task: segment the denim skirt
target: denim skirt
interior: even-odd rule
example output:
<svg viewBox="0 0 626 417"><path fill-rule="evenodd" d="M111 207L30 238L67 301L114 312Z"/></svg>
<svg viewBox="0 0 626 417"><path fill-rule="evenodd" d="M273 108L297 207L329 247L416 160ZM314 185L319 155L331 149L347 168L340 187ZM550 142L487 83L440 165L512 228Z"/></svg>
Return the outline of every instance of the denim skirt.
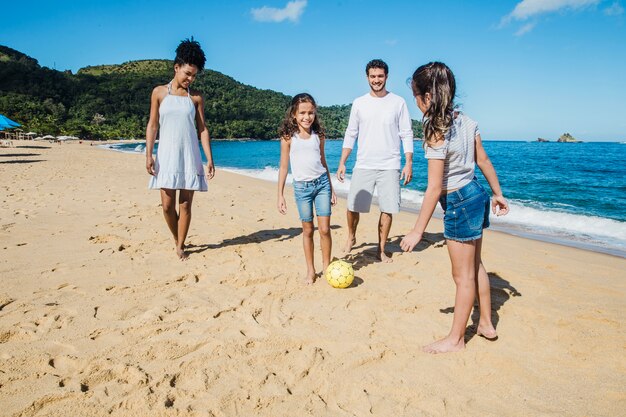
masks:
<svg viewBox="0 0 626 417"><path fill-rule="evenodd" d="M439 201L444 211L444 238L458 241L470 241L482 238L483 229L489 227L489 219L490 197L475 177L471 182L459 189L443 195L440 197Z"/></svg>

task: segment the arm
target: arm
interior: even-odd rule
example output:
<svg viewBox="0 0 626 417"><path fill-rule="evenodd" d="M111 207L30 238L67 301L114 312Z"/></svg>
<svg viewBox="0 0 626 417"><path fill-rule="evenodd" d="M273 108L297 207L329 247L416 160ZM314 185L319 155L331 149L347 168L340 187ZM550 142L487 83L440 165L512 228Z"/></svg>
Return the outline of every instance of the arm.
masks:
<svg viewBox="0 0 626 417"><path fill-rule="evenodd" d="M339 181L343 183L345 178L345 174L346 170L345 163L347 160L352 151L352 148L347 148L343 147L337 172L337 177Z"/></svg>
<svg viewBox="0 0 626 417"><path fill-rule="evenodd" d="M506 215L510 209L507 201L503 196L496 172L482 144L482 140L480 134L475 135L475 153L476 163L488 182L492 192L492 212L498 216Z"/></svg>
<svg viewBox="0 0 626 417"><path fill-rule="evenodd" d="M428 184L417 220L413 230L406 235L402 240L400 244L401 248L407 252L412 251L415 246L421 241L424 232L431 218L442 192L443 176L445 160L441 159L428 159Z"/></svg>
<svg viewBox="0 0 626 417"><path fill-rule="evenodd" d="M325 152L324 148L325 142L325 138L321 137L320 138L320 148L321 162L325 169L329 180L331 191L331 205L335 205L337 201L337 198L333 188L332 181L327 164L325 157Z"/></svg>
<svg viewBox="0 0 626 417"><path fill-rule="evenodd" d="M282 214L286 214L287 210L286 202L284 196L284 188L288 172L289 160L290 142L283 138L281 139L280 162L279 169L278 188L278 192L277 205L278 211Z"/></svg>
<svg viewBox="0 0 626 417"><path fill-rule="evenodd" d="M348 158L351 153L358 136L359 128L358 112L355 103L353 103L350 114L349 121L344 137L342 152L336 176L340 182L343 182L345 178L345 173L346 169L345 164Z"/></svg>
<svg viewBox="0 0 626 417"><path fill-rule="evenodd" d="M153 150L159 126L158 119L159 121L159 112L160 96L159 87L155 87L152 92L149 120L146 129L146 166L147 172L151 175L155 175L153 152Z"/></svg>
<svg viewBox="0 0 626 417"><path fill-rule="evenodd" d="M203 97L199 94L197 94L195 103L196 105L196 127L207 161L206 175L209 180L213 178L215 174L215 169L212 154L209 131L208 130L205 123L204 112L204 102Z"/></svg>
<svg viewBox="0 0 626 417"><path fill-rule="evenodd" d="M404 179L403 185L407 185L412 179L412 167L414 147L412 125L409 112L405 102L403 99L399 115L399 134L402 142L402 146L405 156L405 165L402 170L401 179Z"/></svg>

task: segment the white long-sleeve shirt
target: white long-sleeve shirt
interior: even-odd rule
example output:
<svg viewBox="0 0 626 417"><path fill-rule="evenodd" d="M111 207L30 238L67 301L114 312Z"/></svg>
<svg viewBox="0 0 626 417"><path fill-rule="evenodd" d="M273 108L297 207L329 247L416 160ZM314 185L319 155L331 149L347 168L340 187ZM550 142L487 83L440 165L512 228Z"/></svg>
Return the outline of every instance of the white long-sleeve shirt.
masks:
<svg viewBox="0 0 626 417"><path fill-rule="evenodd" d="M400 142L405 153L413 153L413 135L410 116L405 100L400 96L390 93L383 97L375 97L368 93L354 100L351 111L348 126L344 135L343 147L352 149L358 138L358 147L355 168L384 170L391 169L400 169L401 163Z"/></svg>

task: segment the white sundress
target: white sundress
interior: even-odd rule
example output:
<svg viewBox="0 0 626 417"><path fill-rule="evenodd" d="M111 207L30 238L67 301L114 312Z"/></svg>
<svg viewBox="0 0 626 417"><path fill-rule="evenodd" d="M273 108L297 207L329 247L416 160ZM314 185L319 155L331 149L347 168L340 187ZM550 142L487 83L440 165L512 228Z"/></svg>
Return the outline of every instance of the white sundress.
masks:
<svg viewBox="0 0 626 417"><path fill-rule="evenodd" d="M195 124L196 108L188 92L186 96L171 95L171 81L168 85L168 94L162 101L159 108L159 142L155 162L155 175L149 180L149 189L179 189L201 191L207 191L208 187L202 163L197 132Z"/></svg>

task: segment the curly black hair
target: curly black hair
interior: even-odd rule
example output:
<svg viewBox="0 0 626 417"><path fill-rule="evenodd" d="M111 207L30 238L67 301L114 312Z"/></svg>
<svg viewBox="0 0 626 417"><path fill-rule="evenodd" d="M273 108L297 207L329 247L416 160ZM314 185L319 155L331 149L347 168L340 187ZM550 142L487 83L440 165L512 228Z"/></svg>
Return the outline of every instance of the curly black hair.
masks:
<svg viewBox="0 0 626 417"><path fill-rule="evenodd" d="M204 68L206 60L205 54L201 48L199 43L192 38L190 39L186 39L180 42L180 43L176 49L176 57L173 64L183 65L185 64L194 65L198 68L198 72L201 72Z"/></svg>
<svg viewBox="0 0 626 417"><path fill-rule="evenodd" d="M388 75L388 70L389 72L388 66L385 62L379 59L374 59L367 63L365 71L366 75L369 75L369 70L372 68L376 68L385 70L384 71L385 75Z"/></svg>

